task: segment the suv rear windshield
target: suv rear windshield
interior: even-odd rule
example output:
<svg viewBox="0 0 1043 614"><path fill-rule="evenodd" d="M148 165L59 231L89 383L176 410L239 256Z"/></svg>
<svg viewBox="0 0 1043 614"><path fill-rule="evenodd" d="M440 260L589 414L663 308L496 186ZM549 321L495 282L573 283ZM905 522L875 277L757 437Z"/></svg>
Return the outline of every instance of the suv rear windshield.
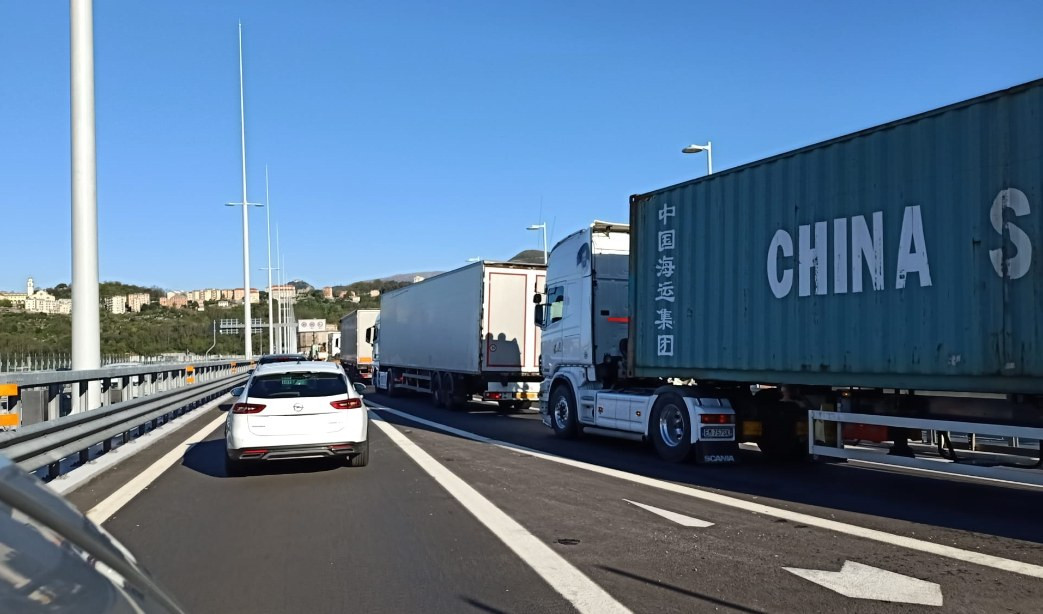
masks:
<svg viewBox="0 0 1043 614"><path fill-rule="evenodd" d="M268 399L303 397L320 397L342 395L346 395L348 391L344 377L338 373L290 372L255 377L249 388L248 397Z"/></svg>

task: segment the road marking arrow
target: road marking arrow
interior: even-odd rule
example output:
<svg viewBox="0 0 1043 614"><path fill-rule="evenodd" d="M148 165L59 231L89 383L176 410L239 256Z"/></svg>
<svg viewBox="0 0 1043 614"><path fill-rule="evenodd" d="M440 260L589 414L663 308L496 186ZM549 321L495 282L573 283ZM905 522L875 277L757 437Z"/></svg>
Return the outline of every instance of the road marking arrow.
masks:
<svg viewBox="0 0 1043 614"><path fill-rule="evenodd" d="M938 584L851 561L845 561L840 572L783 567L787 571L840 594L852 598L934 606L943 606L942 590Z"/></svg>
<svg viewBox="0 0 1043 614"><path fill-rule="evenodd" d="M624 499L624 501L641 508L686 527L706 528L714 525L714 523L706 521L648 505L629 500Z"/></svg>

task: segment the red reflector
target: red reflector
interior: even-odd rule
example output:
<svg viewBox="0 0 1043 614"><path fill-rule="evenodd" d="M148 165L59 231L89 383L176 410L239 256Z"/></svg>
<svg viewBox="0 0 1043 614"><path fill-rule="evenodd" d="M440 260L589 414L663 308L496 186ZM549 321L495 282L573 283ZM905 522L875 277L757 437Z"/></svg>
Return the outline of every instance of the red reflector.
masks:
<svg viewBox="0 0 1043 614"><path fill-rule="evenodd" d="M253 414L262 411L266 406L262 404L240 403L235 403L231 408L232 413L241 414Z"/></svg>
<svg viewBox="0 0 1043 614"><path fill-rule="evenodd" d="M629 318L627 317L608 317L607 320L608 322L621 323L629 323Z"/></svg>
<svg viewBox="0 0 1043 614"><path fill-rule="evenodd" d="M243 456L264 455L269 451L266 449L247 449L242 451L240 455Z"/></svg>
<svg viewBox="0 0 1043 614"><path fill-rule="evenodd" d="M352 444L335 444L328 447L331 451L338 450L348 450L353 449L354 445Z"/></svg>
<svg viewBox="0 0 1043 614"><path fill-rule="evenodd" d="M734 420L734 414L701 414L701 423L706 424L731 424Z"/></svg>
<svg viewBox="0 0 1043 614"><path fill-rule="evenodd" d="M487 392L486 394L486 398L492 400L498 400L502 398L502 394L498 392Z"/></svg>
<svg viewBox="0 0 1043 614"><path fill-rule="evenodd" d="M350 398L343 400L333 401L330 403L333 408L343 410L363 407L361 399L355 398Z"/></svg>

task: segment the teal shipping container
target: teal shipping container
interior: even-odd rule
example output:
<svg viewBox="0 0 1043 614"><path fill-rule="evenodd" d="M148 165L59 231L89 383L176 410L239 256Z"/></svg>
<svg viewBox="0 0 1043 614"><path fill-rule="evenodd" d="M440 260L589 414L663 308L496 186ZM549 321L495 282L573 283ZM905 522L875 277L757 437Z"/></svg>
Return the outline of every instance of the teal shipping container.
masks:
<svg viewBox="0 0 1043 614"><path fill-rule="evenodd" d="M1006 393L1043 393L1043 79L631 198L630 314L629 375L759 383Z"/></svg>

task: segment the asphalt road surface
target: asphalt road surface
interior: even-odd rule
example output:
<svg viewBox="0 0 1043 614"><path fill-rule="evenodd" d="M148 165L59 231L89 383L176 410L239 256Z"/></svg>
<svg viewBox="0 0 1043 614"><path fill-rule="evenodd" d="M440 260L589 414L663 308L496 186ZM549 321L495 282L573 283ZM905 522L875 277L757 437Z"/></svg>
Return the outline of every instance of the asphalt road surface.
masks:
<svg viewBox="0 0 1043 614"><path fill-rule="evenodd" d="M105 523L191 612L626 612L1043 612L1043 490L841 463L768 464L755 452L744 453L739 466L715 467L663 464L643 444L594 436L568 442L555 439L532 412L502 413L492 404L472 403L460 412L434 408L421 397L393 399L371 394L371 459L365 469L313 461L275 461L242 478L224 476L222 428L184 450L182 458ZM164 454L179 447L186 436L178 434L131 459L67 495L82 510L89 511ZM221 415L216 409L201 417L185 434Z"/></svg>

